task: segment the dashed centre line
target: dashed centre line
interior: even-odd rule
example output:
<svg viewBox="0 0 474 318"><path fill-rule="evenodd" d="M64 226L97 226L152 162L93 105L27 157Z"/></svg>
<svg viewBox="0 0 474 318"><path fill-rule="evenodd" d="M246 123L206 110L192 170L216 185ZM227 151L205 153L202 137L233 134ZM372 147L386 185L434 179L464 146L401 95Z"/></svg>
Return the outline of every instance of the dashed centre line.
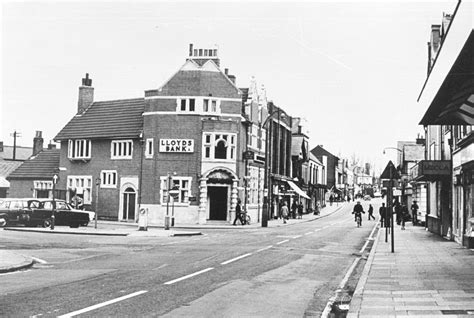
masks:
<svg viewBox="0 0 474 318"><path fill-rule="evenodd" d="M170 285L183 280L196 276L214 269L215 268L211 267L185 276L169 281L164 283L164 285Z"/></svg>
<svg viewBox="0 0 474 318"><path fill-rule="evenodd" d="M94 310L114 303L130 298L149 292L145 290L143 290L134 293L117 298L101 303L76 311L63 315L62 315L57 318L67 318L76 316L80 314Z"/></svg>
<svg viewBox="0 0 474 318"><path fill-rule="evenodd" d="M289 242L289 239L287 239L276 243L276 245L279 245L284 243Z"/></svg>
<svg viewBox="0 0 474 318"><path fill-rule="evenodd" d="M305 233L305 235L309 235L313 234L313 231Z"/></svg>
<svg viewBox="0 0 474 318"><path fill-rule="evenodd" d="M225 265L241 259L249 256L253 254L252 253L249 253L242 255L226 261L221 263L221 265Z"/></svg>
<svg viewBox="0 0 474 318"><path fill-rule="evenodd" d="M271 248L274 246L272 245L265 247L258 250L255 252L260 252Z"/></svg>

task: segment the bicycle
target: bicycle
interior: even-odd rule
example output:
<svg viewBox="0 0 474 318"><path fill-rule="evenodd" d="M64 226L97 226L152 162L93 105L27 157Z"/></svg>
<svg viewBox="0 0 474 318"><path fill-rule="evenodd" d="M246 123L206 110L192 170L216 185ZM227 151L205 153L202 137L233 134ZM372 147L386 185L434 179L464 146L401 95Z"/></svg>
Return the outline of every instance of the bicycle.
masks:
<svg viewBox="0 0 474 318"><path fill-rule="evenodd" d="M244 211L243 211L240 216L240 218L242 225L250 225L251 223L251 217Z"/></svg>
<svg viewBox="0 0 474 318"><path fill-rule="evenodd" d="M362 219L360 214L358 215L356 215L355 219L357 226L357 227L361 227L362 225Z"/></svg>

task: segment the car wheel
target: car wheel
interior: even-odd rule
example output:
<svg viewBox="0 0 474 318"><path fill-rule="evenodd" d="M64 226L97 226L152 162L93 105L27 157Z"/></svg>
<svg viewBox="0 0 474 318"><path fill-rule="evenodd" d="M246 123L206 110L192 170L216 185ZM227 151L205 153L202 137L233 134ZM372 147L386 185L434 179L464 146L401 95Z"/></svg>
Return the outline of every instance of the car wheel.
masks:
<svg viewBox="0 0 474 318"><path fill-rule="evenodd" d="M51 221L50 219L47 219L43 220L41 224L43 228L47 228L51 226Z"/></svg>
<svg viewBox="0 0 474 318"><path fill-rule="evenodd" d="M4 217L0 217L0 227L2 227L6 226L6 222L7 223L5 218Z"/></svg>
<svg viewBox="0 0 474 318"><path fill-rule="evenodd" d="M79 223L75 222L73 223L72 223L69 225L71 229L72 228L79 228Z"/></svg>

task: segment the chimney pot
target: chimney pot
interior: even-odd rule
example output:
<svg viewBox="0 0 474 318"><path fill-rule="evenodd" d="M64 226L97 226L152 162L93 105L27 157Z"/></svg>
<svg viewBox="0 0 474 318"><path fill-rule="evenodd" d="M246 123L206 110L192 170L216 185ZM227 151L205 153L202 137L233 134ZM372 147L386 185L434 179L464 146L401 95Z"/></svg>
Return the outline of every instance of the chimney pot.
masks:
<svg viewBox="0 0 474 318"><path fill-rule="evenodd" d="M189 56L192 56L193 54L193 44L191 44L193 43L189 44Z"/></svg>
<svg viewBox="0 0 474 318"><path fill-rule="evenodd" d="M36 155L43 150L43 143L44 141L42 137L42 132L37 130L34 138L33 141L33 151L32 155L34 156Z"/></svg>
<svg viewBox="0 0 474 318"><path fill-rule="evenodd" d="M228 68L225 68L225 75L228 75Z"/></svg>
<svg viewBox="0 0 474 318"><path fill-rule="evenodd" d="M94 89L91 85L93 80L89 78L89 74L87 73L86 72L86 77L82 79L82 86L79 87L79 91L78 106L77 114L79 114L83 112L93 103L94 97Z"/></svg>

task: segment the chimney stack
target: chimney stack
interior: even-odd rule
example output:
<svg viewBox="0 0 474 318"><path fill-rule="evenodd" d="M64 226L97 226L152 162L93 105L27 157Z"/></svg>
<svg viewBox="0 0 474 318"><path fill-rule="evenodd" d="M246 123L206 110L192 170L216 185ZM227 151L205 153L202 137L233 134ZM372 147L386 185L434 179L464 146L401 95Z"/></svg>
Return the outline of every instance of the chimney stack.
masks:
<svg viewBox="0 0 474 318"><path fill-rule="evenodd" d="M36 155L43 150L43 143L44 141L42 137L42 132L40 131L36 131L36 135L33 140L33 154L31 155L35 156Z"/></svg>
<svg viewBox="0 0 474 318"><path fill-rule="evenodd" d="M91 85L93 80L89 78L89 74L87 73L86 72L86 77L82 79L82 86L79 87L78 109L77 114L81 114L83 112L93 103L94 97L94 89Z"/></svg>

